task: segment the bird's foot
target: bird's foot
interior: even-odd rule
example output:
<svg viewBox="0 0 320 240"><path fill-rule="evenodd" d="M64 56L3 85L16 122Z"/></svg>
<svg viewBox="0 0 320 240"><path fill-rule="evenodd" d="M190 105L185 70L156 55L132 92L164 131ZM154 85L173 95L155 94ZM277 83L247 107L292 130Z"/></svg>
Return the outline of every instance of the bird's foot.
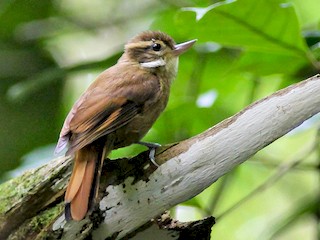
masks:
<svg viewBox="0 0 320 240"><path fill-rule="evenodd" d="M158 167L160 166L156 163L155 158L155 154L156 148L161 147L161 145L157 143L142 142L140 141L139 140L138 144L148 147L150 152L149 153L149 158L152 163L157 167Z"/></svg>

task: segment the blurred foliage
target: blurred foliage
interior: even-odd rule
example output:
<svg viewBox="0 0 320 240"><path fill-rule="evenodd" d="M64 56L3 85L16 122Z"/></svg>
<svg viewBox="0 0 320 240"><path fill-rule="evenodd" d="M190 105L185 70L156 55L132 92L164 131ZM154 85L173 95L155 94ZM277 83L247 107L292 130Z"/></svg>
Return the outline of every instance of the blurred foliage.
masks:
<svg viewBox="0 0 320 240"><path fill-rule="evenodd" d="M43 159L53 159L52 152L65 116L77 98L102 70L114 64L121 54L124 44L129 38L146 29L162 30L171 35L178 42L198 38L196 46L181 57L178 77L173 85L169 106L146 137L146 141L156 141L162 144L178 141L195 135L239 111L252 102L274 92L279 89L312 76L320 71L320 29L319 0L250 0L226 1L192 0L167 1L152 0L130 1L126 0L108 1L99 0L85 1L66 0L40 1L5 0L0 3L0 157L1 164L0 177L3 181L13 176L12 170L22 165L26 168L43 163ZM212 236L216 239L320 239L320 234L319 137L319 116L315 116L297 129L269 146L199 195L173 210L180 220L189 220L212 214L217 217L218 222L213 228ZM112 157L133 155L142 148L134 146L113 152Z"/></svg>

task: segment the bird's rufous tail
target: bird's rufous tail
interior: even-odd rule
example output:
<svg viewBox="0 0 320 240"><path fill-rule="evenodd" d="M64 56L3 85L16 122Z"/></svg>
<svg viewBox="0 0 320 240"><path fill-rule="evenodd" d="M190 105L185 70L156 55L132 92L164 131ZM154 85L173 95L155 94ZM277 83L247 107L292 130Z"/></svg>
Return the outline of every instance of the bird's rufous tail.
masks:
<svg viewBox="0 0 320 240"><path fill-rule="evenodd" d="M66 220L74 220L79 221L83 219L92 206L94 202L98 189L103 161L106 154L106 147L102 148L92 145L88 145L83 148L79 150L75 153L74 165L71 177L66 191L65 198L65 214Z"/></svg>

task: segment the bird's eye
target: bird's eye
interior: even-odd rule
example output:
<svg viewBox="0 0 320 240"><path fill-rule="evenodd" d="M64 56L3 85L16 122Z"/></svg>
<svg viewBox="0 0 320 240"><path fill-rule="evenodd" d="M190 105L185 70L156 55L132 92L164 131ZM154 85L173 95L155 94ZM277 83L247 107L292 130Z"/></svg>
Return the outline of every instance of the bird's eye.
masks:
<svg viewBox="0 0 320 240"><path fill-rule="evenodd" d="M152 45L152 49L155 51L160 51L161 47L161 44L157 43L155 43Z"/></svg>

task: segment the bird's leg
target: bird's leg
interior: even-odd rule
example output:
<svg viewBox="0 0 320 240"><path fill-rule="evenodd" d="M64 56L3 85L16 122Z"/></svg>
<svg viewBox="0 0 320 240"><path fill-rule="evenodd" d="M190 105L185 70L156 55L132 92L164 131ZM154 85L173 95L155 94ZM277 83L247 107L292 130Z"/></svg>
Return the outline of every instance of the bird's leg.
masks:
<svg viewBox="0 0 320 240"><path fill-rule="evenodd" d="M155 152L156 148L160 147L161 145L157 143L152 143L139 141L138 144L148 147L150 152L149 153L149 158L152 163L156 166L158 167L160 166L156 163L155 158Z"/></svg>

